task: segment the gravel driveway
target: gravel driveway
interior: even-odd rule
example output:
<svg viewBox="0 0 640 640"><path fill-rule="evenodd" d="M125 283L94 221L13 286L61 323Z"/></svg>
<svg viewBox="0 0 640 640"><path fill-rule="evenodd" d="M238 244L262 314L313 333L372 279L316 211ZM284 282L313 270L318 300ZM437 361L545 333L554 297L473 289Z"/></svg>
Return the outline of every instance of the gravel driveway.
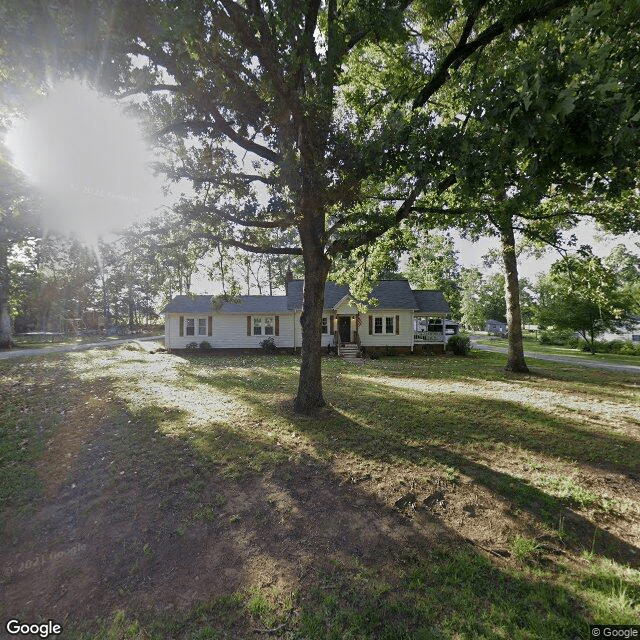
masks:
<svg viewBox="0 0 640 640"><path fill-rule="evenodd" d="M630 365L622 365L614 364L568 356L559 356L548 354L544 354L525 351L525 357L531 359L536 359L586 367L625 373L634 373L640 375L640 366ZM480 350L507 354L507 348L479 344L472 339L473 348Z"/></svg>

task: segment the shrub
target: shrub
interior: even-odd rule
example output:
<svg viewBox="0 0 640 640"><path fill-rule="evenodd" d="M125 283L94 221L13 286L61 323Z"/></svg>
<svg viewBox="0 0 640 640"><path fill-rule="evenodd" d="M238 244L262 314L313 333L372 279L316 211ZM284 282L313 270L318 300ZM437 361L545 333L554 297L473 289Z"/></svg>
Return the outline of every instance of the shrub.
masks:
<svg viewBox="0 0 640 640"><path fill-rule="evenodd" d="M640 344L635 346L632 342L628 341L623 344L620 349L619 353L622 355L640 355Z"/></svg>
<svg viewBox="0 0 640 640"><path fill-rule="evenodd" d="M561 346L573 346L569 343L577 339L572 329L549 329L547 330L540 331L538 339L539 343L543 344Z"/></svg>
<svg viewBox="0 0 640 640"><path fill-rule="evenodd" d="M453 351L454 355L467 356L471 349L471 346L469 337L461 334L457 334L452 336L448 339L447 346L447 350Z"/></svg>
<svg viewBox="0 0 640 640"><path fill-rule="evenodd" d="M199 346L200 349L205 350L210 350L211 348L211 347L210 343L206 341L202 341Z"/></svg>
<svg viewBox="0 0 640 640"><path fill-rule="evenodd" d="M198 343L196 342L189 342L185 347L185 349L193 350L198 349Z"/></svg>
<svg viewBox="0 0 640 640"><path fill-rule="evenodd" d="M260 342L260 345L265 353L272 354L278 352L278 348L273 337L269 336Z"/></svg>

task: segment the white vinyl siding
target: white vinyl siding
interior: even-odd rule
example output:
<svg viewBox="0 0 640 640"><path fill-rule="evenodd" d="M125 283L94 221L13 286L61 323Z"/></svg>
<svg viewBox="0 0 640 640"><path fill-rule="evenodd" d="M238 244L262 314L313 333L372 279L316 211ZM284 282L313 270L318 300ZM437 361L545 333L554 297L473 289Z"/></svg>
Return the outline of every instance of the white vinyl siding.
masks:
<svg viewBox="0 0 640 640"><path fill-rule="evenodd" d="M266 338L264 332L260 335L247 335L247 316L252 314L228 313L213 313L212 328L212 336L205 338L212 348L250 348L261 349L260 342ZM187 319L188 315L176 313L171 313L166 316L165 327L165 338L167 349L178 349L185 348L187 344L194 342L194 336L186 336ZM274 331L272 335L276 345L283 348L291 348L293 344L293 313L279 314L279 336L275 335L275 313L265 317L271 317L273 321L272 327ZM184 316L185 336L180 336L180 315ZM299 341L300 328L299 320L296 329ZM264 315L259 315L262 319L261 328L264 328ZM194 326L198 326L197 317ZM206 320L208 316L200 316ZM254 325L252 316L252 331Z"/></svg>
<svg viewBox="0 0 640 640"><path fill-rule="evenodd" d="M411 347L413 340L413 311L404 309L395 310L391 309L360 314L360 324L358 328L360 338L362 346L406 346ZM393 333L386 333L387 322L385 318L392 318ZM380 324L382 331L378 333L375 332L375 322L376 318L380 318ZM369 318L370 314L373 318L372 323L372 334L369 334ZM396 316L399 316L399 333L395 334L396 328Z"/></svg>

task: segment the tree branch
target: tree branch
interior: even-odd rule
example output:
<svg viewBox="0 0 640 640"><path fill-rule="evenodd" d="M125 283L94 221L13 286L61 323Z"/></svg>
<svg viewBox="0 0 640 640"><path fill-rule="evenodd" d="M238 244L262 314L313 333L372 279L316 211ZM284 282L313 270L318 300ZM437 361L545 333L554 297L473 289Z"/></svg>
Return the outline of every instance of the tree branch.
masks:
<svg viewBox="0 0 640 640"><path fill-rule="evenodd" d="M193 233L191 237L196 238L206 239L211 241L218 242L224 245L228 245L253 253L268 254L291 255L302 255L302 249L295 247L268 247L253 245L244 242L214 234L203 233Z"/></svg>
<svg viewBox="0 0 640 640"><path fill-rule="evenodd" d="M414 109L424 106L433 94L448 81L450 69L457 69L474 53L480 48L484 47L506 31L507 27L511 27L545 17L556 10L571 4L574 0L551 0L547 3L517 13L508 23L501 19L496 21L479 34L474 40L468 42L467 39L479 15L479 11L484 3L478 3L469 15L458 43L449 53L441 63L430 80L414 100L412 107Z"/></svg>
<svg viewBox="0 0 640 640"><path fill-rule="evenodd" d="M356 236L351 236L350 238L338 239L331 243L327 243L326 255L334 255L347 252L375 240L386 232L396 227L405 219L410 215L413 206L416 200L422 191L423 185L422 181L418 181L411 191L409 195L397 210L395 216L381 223L378 227L364 231Z"/></svg>

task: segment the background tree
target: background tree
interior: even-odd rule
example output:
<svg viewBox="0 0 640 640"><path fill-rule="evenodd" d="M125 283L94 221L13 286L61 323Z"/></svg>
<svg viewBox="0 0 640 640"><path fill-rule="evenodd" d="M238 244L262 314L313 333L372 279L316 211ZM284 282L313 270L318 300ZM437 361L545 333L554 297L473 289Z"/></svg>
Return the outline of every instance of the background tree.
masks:
<svg viewBox="0 0 640 640"><path fill-rule="evenodd" d="M12 334L13 330L9 303L12 292L12 288L10 262L13 252L38 234L38 220L33 212L35 205L35 196L29 190L19 175L11 166L7 160L6 150L0 146L0 349L12 348L13 343Z"/></svg>
<svg viewBox="0 0 640 640"><path fill-rule="evenodd" d="M448 235L433 233L426 234L420 233L417 239L416 246L411 250L407 266L404 273L414 288L442 290L451 310L451 318L461 320L461 286L460 282L461 270L458 260L459 252L455 250L453 239Z"/></svg>
<svg viewBox="0 0 640 640"><path fill-rule="evenodd" d="M539 285L540 293L540 303L539 318L541 324L550 325L559 329L570 329L580 334L588 343L592 353L596 353L596 337L604 331L623 326L629 319L630 298L622 288L615 272L606 266L601 259L594 255L589 246L581 248L575 255L566 257L554 263L548 276L542 279Z"/></svg>

